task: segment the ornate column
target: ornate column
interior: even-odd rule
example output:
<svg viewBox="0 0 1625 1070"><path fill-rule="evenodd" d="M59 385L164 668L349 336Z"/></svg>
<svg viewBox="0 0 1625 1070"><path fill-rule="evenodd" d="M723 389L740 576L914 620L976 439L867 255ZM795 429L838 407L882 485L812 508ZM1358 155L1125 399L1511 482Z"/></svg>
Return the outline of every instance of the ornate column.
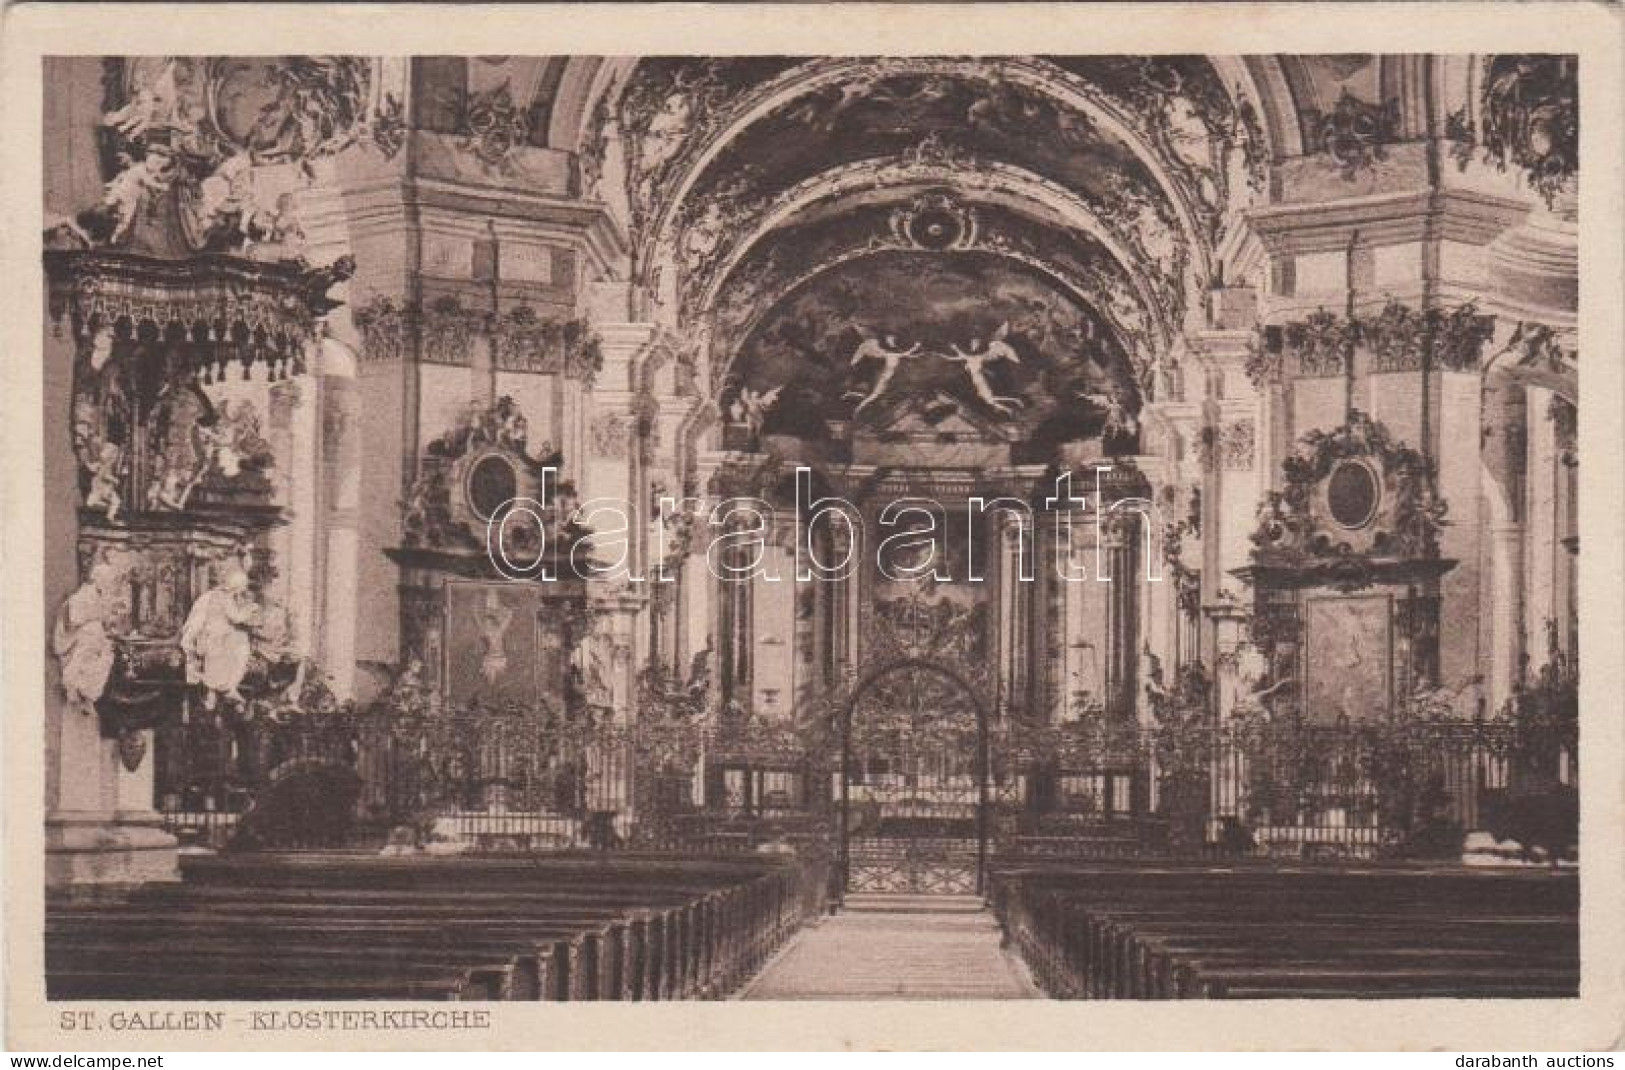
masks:
<svg viewBox="0 0 1625 1070"><path fill-rule="evenodd" d="M1000 511L993 522L997 562L998 631L999 701L1004 709L1024 709L1029 697L1031 654L1031 630L1029 616L1032 599L1031 585L1020 579L1020 558L1023 538L1018 517Z"/></svg>
<svg viewBox="0 0 1625 1070"><path fill-rule="evenodd" d="M859 662L858 640L859 628L859 589L864 573L860 567L845 579L818 583L819 588L827 592L827 638L824 670L826 686L836 687ZM849 554L862 553L862 548L852 546L852 534L845 525L832 527L820 551L828 555L822 559L830 562L845 560ZM799 537L806 538L805 533L798 533Z"/></svg>
<svg viewBox="0 0 1625 1070"><path fill-rule="evenodd" d="M1554 397L1550 412L1561 467L1558 473L1558 534L1564 553L1559 563L1562 602L1557 621L1562 646L1577 662L1578 648L1578 606L1579 496L1580 484L1578 447L1577 406L1562 397Z"/></svg>
<svg viewBox="0 0 1625 1070"><path fill-rule="evenodd" d="M753 641L754 634L752 583L731 572L727 575L713 575L711 581L717 593L721 696L724 707L736 703L746 711L750 711L754 684ZM725 552L730 555L726 560L732 569L742 569L745 562L743 552L731 545Z"/></svg>
<svg viewBox="0 0 1625 1070"><path fill-rule="evenodd" d="M360 545L362 457L359 396L355 353L342 343L324 336L318 349L320 442L320 462L315 476L320 488L320 569L319 574L320 632L319 659L329 674L336 695L345 699L353 694L357 654L357 627L365 617L358 602L359 577L357 567Z"/></svg>
<svg viewBox="0 0 1625 1070"><path fill-rule="evenodd" d="M601 365L589 395L580 380L566 380L564 409L560 429L569 468L569 442L582 442L586 459L574 472L582 502L598 499L617 503L621 508L642 511L648 502L648 489L642 476L643 444L649 429L639 408L634 379L637 361L655 333L652 324L624 323L598 326ZM639 657L647 644L638 625L648 601L646 576L641 583L601 580L588 583L595 621L587 655L602 666L614 666L615 718L629 723L634 717L635 679ZM627 561L634 564L644 556L639 543L647 533L638 523L648 517L626 515Z"/></svg>
<svg viewBox="0 0 1625 1070"><path fill-rule="evenodd" d="M1105 659L1107 651L1104 603L1108 593L1094 580L1096 519L1092 510L1071 509L1056 512L1060 525L1055 567L1065 568L1068 578L1056 577L1062 640L1060 693L1056 720L1069 721L1105 707ZM1040 557L1040 568L1050 567L1050 559Z"/></svg>
<svg viewBox="0 0 1625 1070"><path fill-rule="evenodd" d="M1567 617L1549 597L1565 583L1572 562L1541 557L1567 537L1558 482L1566 478L1558 432L1550 419L1554 406L1570 405L1577 392L1577 241L1571 180L1552 189L1552 205L1530 212L1529 221L1504 233L1489 249L1496 282L1492 299L1503 312L1497 323L1491 358L1483 374L1482 493L1487 506L1490 573L1480 590L1488 612L1491 669L1488 699L1492 710L1504 704L1521 672L1526 655L1536 667L1544 660L1546 617ZM1566 620L1557 620L1560 631L1568 627Z"/></svg>
<svg viewBox="0 0 1625 1070"><path fill-rule="evenodd" d="M45 637L58 656L49 659L45 707L46 777L45 877L50 886L178 880L175 839L163 831L153 810L153 761L144 761L131 771L121 759L118 739L105 737L96 710L84 706L70 691L70 663L61 656L66 599L79 598L92 613L81 615L87 623L104 615L101 585L92 584L77 544L80 493L73 487L79 476L69 429L47 423L47 439L46 472L49 487L54 475L69 492L46 494L46 553L59 552L64 559L60 573L47 567ZM45 351L48 412L66 413L72 409L73 372L80 343L71 336L47 332ZM150 747L152 732L141 731L135 743L143 752ZM86 646L92 681L100 656ZM110 600L118 577L112 576L105 596ZM63 507L55 524L51 515L59 502ZM104 682L112 665L108 662L101 675ZM50 390L54 380L62 389Z"/></svg>
<svg viewBox="0 0 1625 1070"><path fill-rule="evenodd" d="M1140 649L1136 591L1142 579L1138 550L1144 519L1136 512L1114 511L1106 514L1100 521L1100 545L1106 565L1106 574L1095 579L1110 583L1106 590L1104 680L1107 712L1115 717L1133 717L1137 704L1136 670Z"/></svg>
<svg viewBox="0 0 1625 1070"><path fill-rule="evenodd" d="M1164 666L1175 669L1200 657L1202 582L1204 567L1204 511L1209 490L1206 484L1206 466L1209 455L1204 433L1206 428L1205 391L1197 349L1189 336L1180 336L1164 363L1167 370L1157 381L1157 396L1142 408L1141 419L1147 434L1147 475L1158 489L1157 502L1161 514L1159 582L1147 592L1145 641ZM1222 291L1216 291L1212 298L1219 303ZM1225 316L1240 314L1232 309Z"/></svg>
<svg viewBox="0 0 1625 1070"><path fill-rule="evenodd" d="M798 667L801 657L801 634L797 606L798 584L794 583L796 526L794 516L776 513L765 539L764 567L767 573L755 577L749 582L752 626L747 638L752 650L752 683L749 708L763 719L776 720L788 717L798 694Z"/></svg>

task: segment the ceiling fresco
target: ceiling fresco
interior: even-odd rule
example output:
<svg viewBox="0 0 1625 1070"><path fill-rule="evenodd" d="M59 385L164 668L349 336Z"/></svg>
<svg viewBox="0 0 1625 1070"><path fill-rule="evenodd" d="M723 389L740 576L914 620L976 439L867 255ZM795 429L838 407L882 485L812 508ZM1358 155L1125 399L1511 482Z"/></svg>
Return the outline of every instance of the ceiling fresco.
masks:
<svg viewBox="0 0 1625 1070"><path fill-rule="evenodd" d="M784 186L843 160L896 151L933 133L963 139L963 148L995 158L1030 160L1036 170L1083 191L1104 192L1117 182L1155 189L1140 155L1149 151L1160 166L1183 180L1192 205L1212 232L1236 186L1260 186L1267 153L1255 108L1233 87L1226 87L1206 57L1054 57L976 60L880 58L801 60L786 57L645 59L639 63L620 98L620 126L630 145L632 200L643 221L674 193L674 182L714 134L767 95L776 79L784 91L762 112L716 163L710 182L727 181L745 167L762 186ZM1133 147L1098 127L1066 94L1101 105L1124 122L1141 143ZM751 153L747 145L770 143L771 153ZM790 83L799 78L807 84L799 94Z"/></svg>
<svg viewBox="0 0 1625 1070"><path fill-rule="evenodd" d="M863 245L877 249L874 201L907 199L922 185L945 181L960 191L1026 189L1031 206L1005 206L1007 219L988 229L984 244L1067 279L1069 289L1086 294L1128 350L1144 350L1165 337L1206 286L1210 253L1227 209L1257 190L1266 152L1251 105L1237 101L1206 57L1068 58L664 58L639 61L619 98L618 121L626 152L626 188L639 271L674 304L680 322L716 312L723 363L774 292ZM817 231L826 215L848 212L865 237L855 242Z"/></svg>
<svg viewBox="0 0 1625 1070"><path fill-rule="evenodd" d="M696 182L695 193L704 196L746 175L753 190L784 189L818 173L852 161L897 155L933 136L964 156L1007 161L1051 178L1095 201L1111 196L1126 185L1155 190L1155 180L1131 148L1097 126L1085 113L1064 106L1025 85L953 74L904 72L893 75L879 74L827 85L795 100L747 128L718 154Z"/></svg>
<svg viewBox="0 0 1625 1070"><path fill-rule="evenodd" d="M957 255L968 250L997 254L1049 277L1053 284L1087 307L1114 340L1116 351L1127 353L1134 367L1143 371L1149 360L1148 340L1167 329L1146 311L1127 270L1090 234L1055 225L1045 225L1005 206L985 203L968 204L951 190L929 189L903 199L878 199L777 231L733 271L714 308L713 351L723 366L730 362L751 330L769 314L780 297L832 264L890 249Z"/></svg>
<svg viewBox="0 0 1625 1070"><path fill-rule="evenodd" d="M764 433L826 438L829 420L850 420L882 431L893 403L901 397L931 399L942 416L957 411L998 430L1007 440L1050 444L1130 431L1140 397L1126 358L1109 330L1086 306L1028 267L991 254L884 251L847 262L814 278L779 302L747 339L722 395L723 408L765 402Z"/></svg>
<svg viewBox="0 0 1625 1070"><path fill-rule="evenodd" d="M630 167L629 190L634 232L645 229L651 212L669 195L680 171L709 137L730 116L729 104L749 89L801 63L794 57L651 57L640 60L620 96L619 127L627 143Z"/></svg>

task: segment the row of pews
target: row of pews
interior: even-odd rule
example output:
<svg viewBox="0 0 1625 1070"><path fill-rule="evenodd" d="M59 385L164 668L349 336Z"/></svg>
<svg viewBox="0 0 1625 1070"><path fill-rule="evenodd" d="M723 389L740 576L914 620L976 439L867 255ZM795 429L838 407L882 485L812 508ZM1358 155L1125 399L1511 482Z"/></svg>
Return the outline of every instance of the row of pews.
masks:
<svg viewBox="0 0 1625 1070"><path fill-rule="evenodd" d="M655 1000L720 998L742 984L797 927L823 909L828 877L825 864L789 856L689 859L666 856L553 855L530 858L393 858L322 853L185 859L183 882L144 886L112 899L60 898L47 903L45 951L49 999L433 1000Z"/></svg>
<svg viewBox="0 0 1625 1070"><path fill-rule="evenodd" d="M1046 863L1004 867L993 874L990 897L1007 937L1022 953L1039 984L1053 997L1104 999L1273 998L1574 997L1579 985L1578 883L1574 872L1524 871L1498 872L1388 867L1321 869L1249 865L1220 868L1192 866L1066 865Z"/></svg>

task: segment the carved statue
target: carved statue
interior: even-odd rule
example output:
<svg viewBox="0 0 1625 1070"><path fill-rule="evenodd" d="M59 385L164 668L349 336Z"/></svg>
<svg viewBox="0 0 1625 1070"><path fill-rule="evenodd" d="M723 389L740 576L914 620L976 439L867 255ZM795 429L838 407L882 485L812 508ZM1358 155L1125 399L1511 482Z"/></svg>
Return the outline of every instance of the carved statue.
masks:
<svg viewBox="0 0 1625 1070"><path fill-rule="evenodd" d="M487 593L486 601L476 615L476 622L482 638L483 650L481 665L482 675L486 681L493 682L505 672L508 666L508 661L504 639L514 614L512 609L502 603L494 588Z"/></svg>
<svg viewBox="0 0 1625 1070"><path fill-rule="evenodd" d="M1466 677L1453 687L1434 682L1425 675L1419 675L1409 695L1402 701L1402 707L1413 719L1425 721L1441 721L1468 718L1477 707L1476 697L1484 678L1481 673Z"/></svg>
<svg viewBox="0 0 1625 1070"><path fill-rule="evenodd" d="M1168 700L1167 690L1164 682L1161 661L1151 650L1148 643L1142 645L1140 664L1140 675L1147 699L1153 710L1161 712Z"/></svg>
<svg viewBox="0 0 1625 1070"><path fill-rule="evenodd" d="M866 336L854 352L850 362L851 367L870 359L883 360L883 367L872 388L855 406L854 415L881 397L895 376L903 359L917 354L922 347L919 342L906 349L900 349L896 335L887 333L880 340Z"/></svg>
<svg viewBox="0 0 1625 1070"><path fill-rule="evenodd" d="M686 686L687 697L693 705L692 712L699 713L703 711L709 695L711 682L710 671L711 650L708 642L704 648L696 652L691 659L689 677Z"/></svg>
<svg viewBox="0 0 1625 1070"><path fill-rule="evenodd" d="M656 171L678 152L687 134L693 118L693 102L687 80L679 77L672 90L649 121L639 143L641 154L640 164L647 171Z"/></svg>
<svg viewBox="0 0 1625 1070"><path fill-rule="evenodd" d="M1252 541L1259 546L1278 544L1286 540L1292 529L1294 521L1291 506L1281 492L1272 490L1266 493L1259 506Z"/></svg>
<svg viewBox="0 0 1625 1070"><path fill-rule="evenodd" d="M102 124L112 128L129 141L141 141L150 130L167 130L185 127L190 121L176 83L176 62L168 58L159 74L141 86L124 106L103 116Z"/></svg>
<svg viewBox="0 0 1625 1070"><path fill-rule="evenodd" d="M1133 435L1137 433L1139 425L1135 416L1127 410L1123 403L1119 392L1114 389L1111 393L1089 392L1079 392L1078 397L1105 411L1106 418L1102 428L1102 437L1108 438L1120 435Z"/></svg>
<svg viewBox="0 0 1625 1070"><path fill-rule="evenodd" d="M501 444L515 450L523 452L528 440L528 422L522 413L515 407L503 415L499 436Z"/></svg>
<svg viewBox="0 0 1625 1070"><path fill-rule="evenodd" d="M250 402L240 401L234 405L228 400L221 400L212 425L194 424L194 447L200 460L200 475L211 466L225 479L236 479L242 472L244 462L266 450L261 436L258 414Z"/></svg>
<svg viewBox="0 0 1625 1070"><path fill-rule="evenodd" d="M116 522L122 505L122 498L117 489L123 463L123 451L116 443L104 442L101 446L96 460L91 467L91 481L84 503L87 507L104 509L108 523Z"/></svg>
<svg viewBox="0 0 1625 1070"><path fill-rule="evenodd" d="M392 712L408 716L421 716L429 710L432 702L432 689L424 680L424 662L416 656L409 657L390 683L386 696Z"/></svg>
<svg viewBox="0 0 1625 1070"><path fill-rule="evenodd" d="M242 699L238 689L247 670L251 653L251 629L259 622L260 612L249 591L249 577L241 568L233 568L219 584L199 597L190 611L180 634L180 646L186 658L187 682L204 687L204 708L213 710L220 695L239 703Z"/></svg>
<svg viewBox="0 0 1625 1070"><path fill-rule="evenodd" d="M954 356L945 359L963 365L977 396L992 409L1005 416L1022 403L1020 398L997 396L986 378L986 367L990 362L1005 361L1019 365L1021 361L1015 350L1005 340L1009 330L1009 323L1001 323L984 350L980 338L972 338L968 344L969 353L962 351L956 346L951 346Z"/></svg>
<svg viewBox="0 0 1625 1070"><path fill-rule="evenodd" d="M158 454L154 461L156 470L148 496L155 507L162 510L181 511L185 509L192 493L201 479L205 469L188 470L181 465L169 463L163 454Z"/></svg>
<svg viewBox="0 0 1625 1070"><path fill-rule="evenodd" d="M168 193L181 171L172 156L153 145L141 160L137 161L125 152L118 155L120 171L105 187L102 204L94 211L80 215L81 221L93 216L101 221L99 226L88 221L86 225L105 234L110 243L119 244L128 236L149 198Z"/></svg>
<svg viewBox="0 0 1625 1070"><path fill-rule="evenodd" d="M601 645L596 643L587 651L585 673L585 693L590 703L597 706L611 707L615 703L611 679L612 671Z"/></svg>
<svg viewBox="0 0 1625 1070"><path fill-rule="evenodd" d="M87 715L94 711L94 703L103 695L114 662L115 647L104 626L117 577L116 568L105 562L99 562L91 568L89 577L59 606L52 634L52 650L59 661L62 687L70 707Z"/></svg>
<svg viewBox="0 0 1625 1070"><path fill-rule="evenodd" d="M769 391L761 392L749 387L742 388L735 403L733 414L736 420L745 424L753 438L759 435L765 423L766 417L776 404L784 388L782 384Z"/></svg>
<svg viewBox="0 0 1625 1070"><path fill-rule="evenodd" d="M430 505L431 479L421 474L411 488L403 505L403 528L409 543L427 542L430 538Z"/></svg>
<svg viewBox="0 0 1625 1070"><path fill-rule="evenodd" d="M1244 641L1236 647L1235 660L1235 673L1240 695L1248 697L1253 696L1268 684L1270 669L1268 662L1261 651L1252 642Z"/></svg>

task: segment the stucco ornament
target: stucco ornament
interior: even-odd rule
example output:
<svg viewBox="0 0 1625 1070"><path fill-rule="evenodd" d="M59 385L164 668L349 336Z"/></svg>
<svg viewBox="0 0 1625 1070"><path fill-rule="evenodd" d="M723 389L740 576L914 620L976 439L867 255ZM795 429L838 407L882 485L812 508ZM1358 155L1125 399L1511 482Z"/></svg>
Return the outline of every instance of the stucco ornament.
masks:
<svg viewBox="0 0 1625 1070"><path fill-rule="evenodd" d="M115 644L106 629L107 618L113 614L112 606L117 570L110 563L100 562L92 567L88 577L59 607L53 629L52 650L59 662L62 688L70 707L88 715L94 712L95 703L105 691L115 659Z"/></svg>

